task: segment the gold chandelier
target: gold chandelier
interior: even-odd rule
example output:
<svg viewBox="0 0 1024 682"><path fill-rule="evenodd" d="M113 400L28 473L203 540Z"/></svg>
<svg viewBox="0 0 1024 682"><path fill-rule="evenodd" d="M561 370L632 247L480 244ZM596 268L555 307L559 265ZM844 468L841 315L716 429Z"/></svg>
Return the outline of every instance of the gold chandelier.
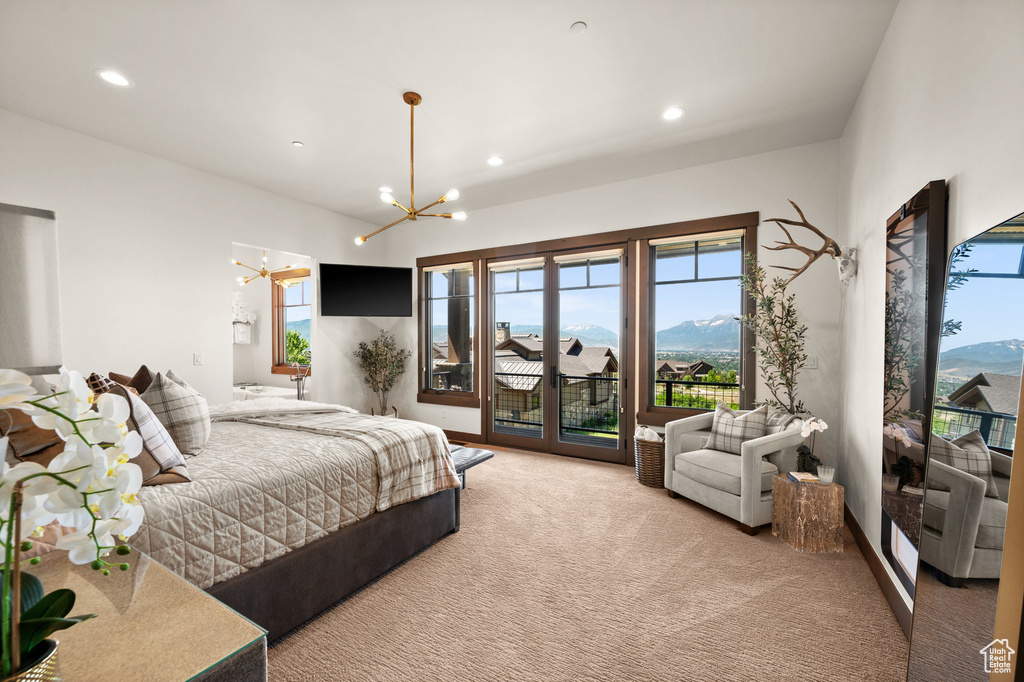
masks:
<svg viewBox="0 0 1024 682"><path fill-rule="evenodd" d="M459 191L453 188L434 202L418 209L415 207L414 188L414 115L415 107L421 103L422 99L420 95L414 92L405 92L403 96L403 101L410 105L410 204L408 208L404 206L396 200L389 189L383 187L380 197L383 202L397 207L406 213L403 217L367 235L357 236L354 241L356 245L361 245L368 239L393 226L406 220L414 221L421 217L438 217L463 221L467 219L467 214L462 211L451 213L423 213L436 205L459 199Z"/></svg>
<svg viewBox="0 0 1024 682"><path fill-rule="evenodd" d="M261 267L258 269L254 267L244 264L239 261L232 259L232 264L246 268L255 272L256 274L245 277L240 277L236 280L243 286L258 278L269 278L275 283L284 288L288 288L292 283L281 279L275 279L272 275L284 271L294 269L296 265L290 265L272 270L268 270L266 252L264 249L263 254Z"/></svg>

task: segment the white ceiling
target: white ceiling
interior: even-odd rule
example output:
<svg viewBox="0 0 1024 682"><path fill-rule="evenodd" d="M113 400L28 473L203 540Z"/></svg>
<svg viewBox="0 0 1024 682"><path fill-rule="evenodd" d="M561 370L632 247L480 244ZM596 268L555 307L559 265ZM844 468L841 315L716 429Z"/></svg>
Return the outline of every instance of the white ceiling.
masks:
<svg viewBox="0 0 1024 682"><path fill-rule="evenodd" d="M408 108L400 98L405 90L417 90L425 100L417 109L417 187L422 204L455 185L463 192L458 207L469 210L840 136L895 8L896 0L445 0L261 0L96 0L0 0L0 107L73 130L373 222L391 221L395 210L378 201L378 186L391 185L400 201L408 197ZM117 69L135 82L131 89L114 88L93 75L97 68ZM669 105L685 106L686 116L672 123L659 116ZM580 19L590 26L584 36L571 36L569 26ZM503 167L489 168L484 160L494 153L507 159Z"/></svg>

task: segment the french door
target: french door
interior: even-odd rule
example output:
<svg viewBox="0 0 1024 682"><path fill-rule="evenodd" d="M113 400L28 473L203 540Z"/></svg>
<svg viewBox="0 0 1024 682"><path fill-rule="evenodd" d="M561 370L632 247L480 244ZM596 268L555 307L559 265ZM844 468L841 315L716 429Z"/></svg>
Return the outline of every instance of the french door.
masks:
<svg viewBox="0 0 1024 682"><path fill-rule="evenodd" d="M485 295L485 332L482 347L485 357L486 386L485 421L488 442L621 463L626 463L626 435L632 425L632 412L626 409L626 250L624 244L597 250L548 252L518 259L494 259L487 261Z"/></svg>

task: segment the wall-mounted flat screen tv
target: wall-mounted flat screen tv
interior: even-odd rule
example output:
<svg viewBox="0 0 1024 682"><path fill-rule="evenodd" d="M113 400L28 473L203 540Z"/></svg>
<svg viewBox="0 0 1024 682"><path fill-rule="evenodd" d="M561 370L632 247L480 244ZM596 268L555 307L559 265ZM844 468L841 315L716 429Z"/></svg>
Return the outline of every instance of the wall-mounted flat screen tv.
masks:
<svg viewBox="0 0 1024 682"><path fill-rule="evenodd" d="M322 316L351 316L412 317L412 291L413 277L412 268L385 267L321 263L320 268L320 311Z"/></svg>

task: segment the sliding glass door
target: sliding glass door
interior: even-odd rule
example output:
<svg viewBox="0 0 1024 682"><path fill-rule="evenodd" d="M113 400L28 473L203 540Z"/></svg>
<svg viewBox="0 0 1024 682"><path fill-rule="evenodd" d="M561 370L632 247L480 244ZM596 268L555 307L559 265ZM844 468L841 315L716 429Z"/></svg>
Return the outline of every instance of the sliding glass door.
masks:
<svg viewBox="0 0 1024 682"><path fill-rule="evenodd" d="M526 260L488 262L489 287L488 322L490 333L490 381L488 438L494 442L614 462L625 462L625 439L620 427L624 412L621 401L624 370L621 366L624 343L624 248L604 249L598 252L548 253Z"/></svg>

